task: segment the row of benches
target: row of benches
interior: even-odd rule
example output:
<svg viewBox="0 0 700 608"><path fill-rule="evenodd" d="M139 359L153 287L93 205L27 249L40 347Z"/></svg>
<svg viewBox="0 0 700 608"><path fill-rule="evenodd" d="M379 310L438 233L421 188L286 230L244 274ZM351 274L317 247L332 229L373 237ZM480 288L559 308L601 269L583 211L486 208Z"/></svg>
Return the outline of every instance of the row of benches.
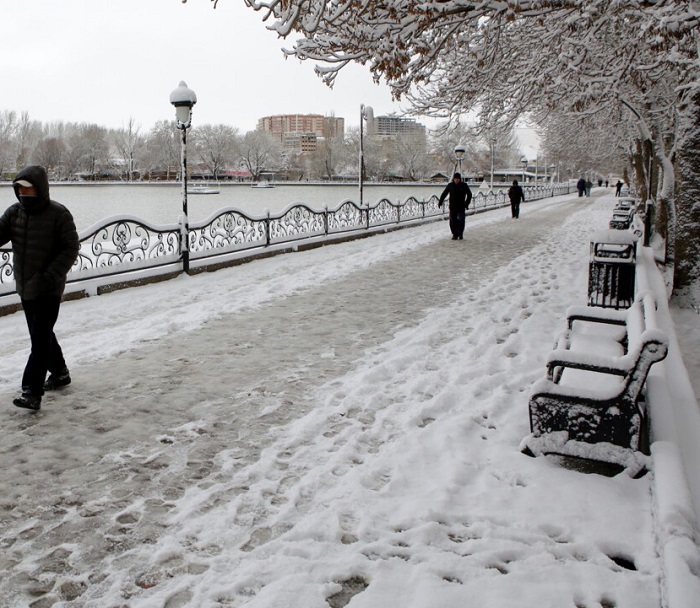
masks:
<svg viewBox="0 0 700 608"><path fill-rule="evenodd" d="M556 338L554 348L547 360L545 377L534 384L529 402L531 434L522 441L521 450L530 456L556 455L594 463L606 463L614 466L614 473L625 468L632 476L644 472L648 450L647 416L643 389L651 366L666 357L668 346L667 336L658 325L654 295L647 291L636 293L628 309L620 310L590 306L573 306L567 309L565 330Z"/></svg>

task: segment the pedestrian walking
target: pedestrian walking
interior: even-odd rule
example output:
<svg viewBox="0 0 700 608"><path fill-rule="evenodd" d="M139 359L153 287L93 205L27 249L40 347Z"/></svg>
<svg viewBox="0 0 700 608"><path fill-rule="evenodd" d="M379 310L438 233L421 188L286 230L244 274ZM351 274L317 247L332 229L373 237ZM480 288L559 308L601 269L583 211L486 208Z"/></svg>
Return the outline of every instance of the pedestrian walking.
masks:
<svg viewBox="0 0 700 608"><path fill-rule="evenodd" d="M586 187L586 183L585 179L582 177L578 180L577 184L577 188L579 195L579 197L583 197L585 192Z"/></svg>
<svg viewBox="0 0 700 608"><path fill-rule="evenodd" d="M437 206L441 208L446 197L449 196L449 201L450 227L453 240L462 239L465 226L465 214L472 200L472 193L468 185L461 180L461 174L457 172L453 174L453 180L449 183L441 195Z"/></svg>
<svg viewBox="0 0 700 608"><path fill-rule="evenodd" d="M79 252L79 240L73 217L66 207L50 199L47 170L40 166L29 166L19 172L13 181L14 190L18 201L9 207L0 218L0 246L12 241L13 266L16 289L21 301L30 335L31 351L23 373L20 395L13 400L14 406L39 411L44 390L54 390L72 381L60 346L54 332L67 275ZM46 379L47 371L51 375Z"/></svg>
<svg viewBox="0 0 700 608"><path fill-rule="evenodd" d="M618 179L616 186L616 190L615 195L616 197L620 197L623 184L623 182L619 180Z"/></svg>
<svg viewBox="0 0 700 608"><path fill-rule="evenodd" d="M587 179L585 183L585 189L586 197L590 197L591 191L593 185L590 179Z"/></svg>
<svg viewBox="0 0 700 608"><path fill-rule="evenodd" d="M510 200L512 215L513 220L519 218L520 203L525 200L524 192L521 186L519 185L517 180L513 180L512 186L508 189L508 196Z"/></svg>

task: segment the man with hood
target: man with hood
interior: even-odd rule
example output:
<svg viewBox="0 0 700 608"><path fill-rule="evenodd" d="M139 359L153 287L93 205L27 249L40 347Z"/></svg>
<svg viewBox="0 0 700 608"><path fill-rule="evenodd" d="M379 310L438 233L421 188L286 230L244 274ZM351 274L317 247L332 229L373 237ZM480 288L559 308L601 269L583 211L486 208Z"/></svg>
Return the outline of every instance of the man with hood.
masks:
<svg viewBox="0 0 700 608"><path fill-rule="evenodd" d="M471 203L472 197L472 193L466 182L462 182L460 173L456 172L453 176L453 180L449 183L439 198L438 207L442 207L444 199L449 195L449 202L450 226L453 240L462 239L465 226L465 213Z"/></svg>
<svg viewBox="0 0 700 608"><path fill-rule="evenodd" d="M508 195L510 200L512 215L513 220L519 218L520 203L525 200L524 192L521 186L519 185L517 180L513 180L512 185L508 191Z"/></svg>
<svg viewBox="0 0 700 608"><path fill-rule="evenodd" d="M23 374L21 394L13 400L15 406L39 411L44 390L54 390L71 382L70 375L54 330L68 273L79 253L79 239L72 215L65 206L50 199L47 170L40 166L29 166L18 173L13 182L18 202L10 206L0 218L0 246L12 241L14 275L17 292L21 299L31 339L31 351ZM51 375L46 379L47 371Z"/></svg>

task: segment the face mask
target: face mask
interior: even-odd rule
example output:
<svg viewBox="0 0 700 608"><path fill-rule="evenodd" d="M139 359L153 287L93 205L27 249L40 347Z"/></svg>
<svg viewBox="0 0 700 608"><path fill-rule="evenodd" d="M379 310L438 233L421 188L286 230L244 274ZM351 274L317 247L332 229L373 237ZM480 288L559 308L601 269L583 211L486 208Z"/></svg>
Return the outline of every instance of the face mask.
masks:
<svg viewBox="0 0 700 608"><path fill-rule="evenodd" d="M37 195L19 195L20 203L26 208L31 208L35 204L38 199Z"/></svg>

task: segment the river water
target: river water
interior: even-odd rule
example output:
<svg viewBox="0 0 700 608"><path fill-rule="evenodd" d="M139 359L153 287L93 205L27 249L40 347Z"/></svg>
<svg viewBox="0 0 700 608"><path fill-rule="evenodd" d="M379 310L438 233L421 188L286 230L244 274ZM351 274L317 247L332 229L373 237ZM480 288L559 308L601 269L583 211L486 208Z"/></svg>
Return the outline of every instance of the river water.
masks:
<svg viewBox="0 0 700 608"><path fill-rule="evenodd" d="M67 206L73 214L79 231L84 230L110 217L129 215L157 225L177 223L182 211L181 187L178 183L164 184L144 183L135 184L51 184L51 197ZM326 206L330 209L336 208L346 200L359 201L359 192L357 184L306 184L300 183L276 184L274 188L254 188L249 184L220 184L220 194L188 195L188 214L190 223L204 221L222 208L233 207L253 216L262 216L268 210L273 214L281 212L288 206L303 203L316 210L321 210ZM374 204L383 197L395 202L403 201L411 195L422 201L441 193L444 186L440 184L377 184L364 186L363 194L364 204ZM9 184L2 184L0 188L0 212L15 201L14 192Z"/></svg>

